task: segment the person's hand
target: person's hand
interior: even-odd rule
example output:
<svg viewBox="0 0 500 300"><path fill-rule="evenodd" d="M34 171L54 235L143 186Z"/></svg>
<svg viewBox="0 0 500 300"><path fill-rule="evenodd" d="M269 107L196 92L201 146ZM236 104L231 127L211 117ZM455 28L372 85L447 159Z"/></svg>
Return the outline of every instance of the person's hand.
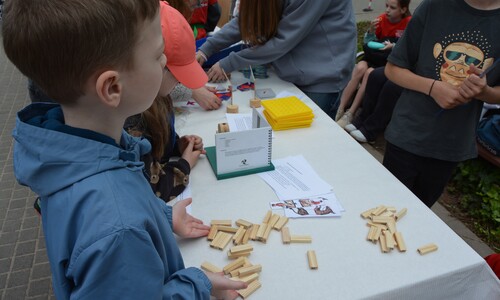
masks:
<svg viewBox="0 0 500 300"><path fill-rule="evenodd" d="M459 88L449 83L436 80L432 88L430 95L442 109L450 109L455 107L466 103L471 100L462 96L459 91Z"/></svg>
<svg viewBox="0 0 500 300"><path fill-rule="evenodd" d="M391 49L394 47L395 43L391 43L390 41L384 41L383 44L386 45L382 48L378 50L383 51Z"/></svg>
<svg viewBox="0 0 500 300"><path fill-rule="evenodd" d="M192 96L193 98L203 109L208 110L213 110L217 109L222 106L222 101L214 94L215 88L211 87L200 87L202 88L192 90ZM213 88L213 91L209 90Z"/></svg>
<svg viewBox="0 0 500 300"><path fill-rule="evenodd" d="M235 300L238 296L237 290L246 288L248 285L244 282L230 279L226 277L221 273L204 272L212 284L212 288L211 295L217 299L230 300Z"/></svg>
<svg viewBox="0 0 500 300"><path fill-rule="evenodd" d="M196 59L198 63L202 66L203 66L203 64L207 61L207 57L202 51L198 50L196 54Z"/></svg>
<svg viewBox="0 0 500 300"><path fill-rule="evenodd" d="M478 76L484 71L478 68L471 63L469 71L470 74L459 87L459 92L461 96L467 99L472 99L477 97L484 93L488 86L486 80L486 76L480 77Z"/></svg>
<svg viewBox="0 0 500 300"><path fill-rule="evenodd" d="M219 62L218 62L212 66L207 73L210 82L221 82L226 81L226 76L224 75L224 71L221 67Z"/></svg>
<svg viewBox="0 0 500 300"><path fill-rule="evenodd" d="M194 141L193 149L199 151L201 151L201 154L205 154L206 152L204 149L203 141L202 138L196 135L185 135L180 138L179 143L179 148L180 152L184 152L184 151L188 146L191 139Z"/></svg>
<svg viewBox="0 0 500 300"><path fill-rule="evenodd" d="M201 142L201 138L200 138L196 136L185 136L180 139L182 139L179 144L179 148L184 150L182 151L182 155L181 157L186 160L189 164L192 169L195 166L198 159L201 154L205 154L206 152L203 148L203 143ZM185 143L185 141L188 141L187 145L183 148L182 142L183 143ZM195 148L195 142L197 145L198 149Z"/></svg>
<svg viewBox="0 0 500 300"><path fill-rule="evenodd" d="M379 26L380 18L376 17L378 18L375 18L375 19L371 21L370 26L368 30L371 33L375 32L377 27Z"/></svg>
<svg viewBox="0 0 500 300"><path fill-rule="evenodd" d="M172 215L173 231L179 236L183 238L196 238L206 236L208 235L211 226L204 225L202 221L192 216L186 212L186 207L192 203L192 198L187 198L176 203L172 208Z"/></svg>

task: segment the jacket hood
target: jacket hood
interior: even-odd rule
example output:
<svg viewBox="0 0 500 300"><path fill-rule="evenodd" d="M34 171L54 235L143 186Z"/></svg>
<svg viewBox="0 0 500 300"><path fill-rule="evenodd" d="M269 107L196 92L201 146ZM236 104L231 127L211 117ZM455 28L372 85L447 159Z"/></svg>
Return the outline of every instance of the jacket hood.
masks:
<svg viewBox="0 0 500 300"><path fill-rule="evenodd" d="M92 175L113 169L123 168L136 169L144 168L139 158L151 150L151 144L145 139L134 138L123 131L120 145L116 145L111 138L93 131L70 127L64 124L64 118L60 106L56 104L36 103L28 106L18 113L13 136L15 140L14 151L14 169L15 175L20 184L28 186L39 196L48 196Z"/></svg>

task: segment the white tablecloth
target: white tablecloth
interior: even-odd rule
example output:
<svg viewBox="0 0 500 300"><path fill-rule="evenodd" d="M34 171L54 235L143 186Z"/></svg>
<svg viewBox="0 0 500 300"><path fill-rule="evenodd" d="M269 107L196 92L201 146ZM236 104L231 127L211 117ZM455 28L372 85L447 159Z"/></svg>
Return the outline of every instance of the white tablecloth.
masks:
<svg viewBox="0 0 500 300"><path fill-rule="evenodd" d="M292 234L311 235L314 241L310 244L282 244L279 232L273 231L267 243L251 241L255 249L249 257L251 263L263 265L260 277L262 285L249 299L477 299L500 299L500 283L485 261L362 147L324 113L310 100L306 99L306 103L312 108L316 116L310 128L275 132L273 143L273 159L282 158L291 155L303 155L319 175L333 186L335 193L346 210L341 218L291 219L287 225ZM215 219L243 219L260 224L269 208L269 202L278 200L271 188L257 175L253 175L217 181L206 158L202 157L190 175L193 197L192 214L207 223ZM366 221L359 216L361 212L380 204L408 209L408 214L397 223L397 228L404 236L408 251L404 253L394 250L389 253L382 253L378 244L374 245L366 240L368 229ZM189 110L176 117L176 127L179 134L196 134L202 137L206 146L214 146L214 136L218 123L225 121L225 107L215 111ZM212 249L205 238L194 240L179 240L186 266L199 266L206 260L222 268L230 262L226 254L228 247L223 251ZM279 79L271 72L269 79L257 79L257 88L271 88L277 93L284 90L302 94L296 87ZM252 111L248 104L253 93L236 91L233 96L242 113ZM306 250L315 250L319 266L317 270L309 270L306 254ZM439 251L422 256L415 249L429 243L436 243ZM232 78L237 78L242 75L235 71Z"/></svg>

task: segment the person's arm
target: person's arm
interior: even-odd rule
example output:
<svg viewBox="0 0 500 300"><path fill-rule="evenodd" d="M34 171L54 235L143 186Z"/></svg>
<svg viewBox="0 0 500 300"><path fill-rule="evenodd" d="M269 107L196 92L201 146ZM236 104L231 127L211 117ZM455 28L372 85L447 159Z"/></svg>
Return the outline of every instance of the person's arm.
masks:
<svg viewBox="0 0 500 300"><path fill-rule="evenodd" d="M207 33L210 32L214 31L214 30L218 23L221 15L220 5L215 1L213 4L209 3L207 9L207 20L205 24L205 29Z"/></svg>
<svg viewBox="0 0 500 300"><path fill-rule="evenodd" d="M416 91L427 95L433 98L440 107L444 109L449 109L468 102L471 99L467 99L460 95L458 88L448 83L418 75L405 68L399 67L389 62L388 62L385 68L385 74L389 80L404 88Z"/></svg>
<svg viewBox="0 0 500 300"><path fill-rule="evenodd" d="M200 270L196 268L190 268L184 269L181 254L177 251L164 255L169 260L166 265L160 256L157 247L153 242L148 232L141 230L128 229L115 232L104 237L94 242L88 247L84 249L77 249L74 259L69 262L67 276L75 285L69 298L82 299L158 299L162 297L166 299L208 299L212 288L211 284L207 276ZM169 268L177 269L178 271L171 274ZM172 249L178 247L172 244ZM169 274L167 279L165 274ZM175 243L174 239L171 243Z"/></svg>
<svg viewBox="0 0 500 300"><path fill-rule="evenodd" d="M315 27L327 8L331 3L331 1L303 0L301 1L291 1L291 4L284 8L283 14L278 26L278 30L276 36L270 39L263 45L245 49L233 53L219 61L221 68L227 73L231 72L245 66L265 64L275 61L296 47L311 31ZM225 25L221 31L226 27ZM217 32L214 37L219 33Z"/></svg>

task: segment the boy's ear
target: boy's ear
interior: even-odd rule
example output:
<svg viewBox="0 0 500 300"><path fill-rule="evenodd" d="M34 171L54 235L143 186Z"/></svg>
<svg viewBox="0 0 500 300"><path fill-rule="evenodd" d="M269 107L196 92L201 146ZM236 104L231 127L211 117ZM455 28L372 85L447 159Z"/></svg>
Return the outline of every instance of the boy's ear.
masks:
<svg viewBox="0 0 500 300"><path fill-rule="evenodd" d="M120 76L119 72L110 70L111 71L106 71L98 75L96 82L95 81L97 94L102 102L106 105L112 107L116 107L120 104L122 92L122 85L120 81Z"/></svg>

